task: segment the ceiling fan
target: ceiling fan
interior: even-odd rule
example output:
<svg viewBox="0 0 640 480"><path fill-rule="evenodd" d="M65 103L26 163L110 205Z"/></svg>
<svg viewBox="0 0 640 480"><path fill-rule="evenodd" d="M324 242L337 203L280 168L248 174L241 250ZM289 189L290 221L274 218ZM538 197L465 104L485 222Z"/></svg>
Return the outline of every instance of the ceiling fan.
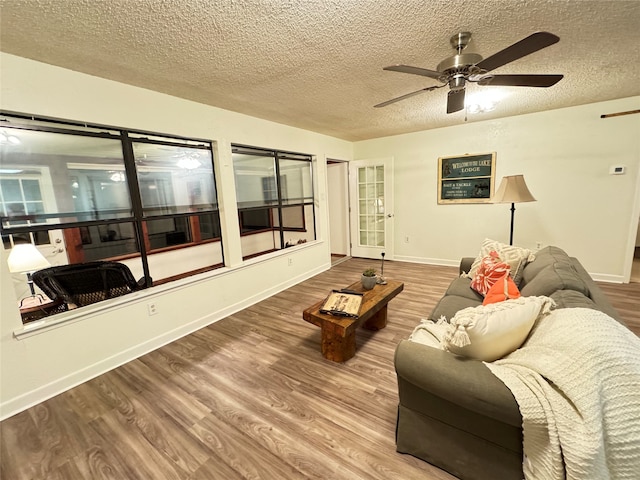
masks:
<svg viewBox="0 0 640 480"><path fill-rule="evenodd" d="M559 37L548 32L537 32L492 55L485 59L481 55L474 53L462 53L471 40L471 32L461 32L451 37L450 42L457 54L447 58L439 63L436 70L432 70L405 65L384 66L383 70L420 75L438 80L442 84L424 88L381 103L373 106L377 109L418 94L434 90L449 85L447 104L447 113L453 113L464 109L465 95L465 86L467 82L473 82L479 85L531 87L549 87L554 85L562 79L564 75L536 74L493 75L487 73L499 67L554 44L559 41Z"/></svg>

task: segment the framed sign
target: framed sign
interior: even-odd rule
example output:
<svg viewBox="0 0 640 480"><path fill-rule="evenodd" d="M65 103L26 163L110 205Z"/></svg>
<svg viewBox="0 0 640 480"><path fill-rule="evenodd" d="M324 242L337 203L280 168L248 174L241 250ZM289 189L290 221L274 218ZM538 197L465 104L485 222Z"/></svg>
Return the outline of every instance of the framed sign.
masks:
<svg viewBox="0 0 640 480"><path fill-rule="evenodd" d="M496 152L479 154L467 154L458 156L442 157L438 158L438 204L477 203L490 203L494 191L495 173L495 164Z"/></svg>

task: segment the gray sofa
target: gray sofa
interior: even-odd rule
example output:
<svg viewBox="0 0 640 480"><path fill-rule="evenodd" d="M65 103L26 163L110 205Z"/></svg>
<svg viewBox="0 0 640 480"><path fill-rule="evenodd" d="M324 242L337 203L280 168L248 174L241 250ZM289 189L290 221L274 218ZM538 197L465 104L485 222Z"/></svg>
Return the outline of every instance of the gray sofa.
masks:
<svg viewBox="0 0 640 480"><path fill-rule="evenodd" d="M396 347L395 362L399 392L399 402L396 435L397 451L415 456L441 468L464 480L521 480L523 476L522 418L517 404L509 389L480 361L464 358L448 352L410 341L404 340ZM621 319L606 297L579 262L559 248L551 246L537 252L534 260L525 266L519 288L523 296L549 296L556 302L557 308L584 307L600 310L622 323ZM470 279L461 276L453 281L428 318L435 321L442 316L450 319L462 308L480 305L484 298L470 288ZM460 272L468 272L474 258L464 258L460 266Z"/></svg>

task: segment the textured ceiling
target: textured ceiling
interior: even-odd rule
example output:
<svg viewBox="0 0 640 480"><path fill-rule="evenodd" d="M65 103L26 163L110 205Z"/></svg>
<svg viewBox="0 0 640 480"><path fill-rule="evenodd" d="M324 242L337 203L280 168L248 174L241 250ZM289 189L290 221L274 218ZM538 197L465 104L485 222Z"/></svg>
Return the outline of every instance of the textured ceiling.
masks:
<svg viewBox="0 0 640 480"><path fill-rule="evenodd" d="M429 78L381 70L385 66L402 63L434 70L440 61L454 53L448 38L461 30L474 34L468 50L487 57L536 31L549 31L559 36L561 42L497 69L491 73L564 73L564 79L551 88L483 87L473 84L467 87L467 97L488 90L506 95L492 113L466 114L469 122L640 95L640 0L627 1L537 0L177 0L0 0L0 50L8 53L344 139L359 140L465 123L465 111L446 115L446 87L374 110L374 104L438 83Z"/></svg>

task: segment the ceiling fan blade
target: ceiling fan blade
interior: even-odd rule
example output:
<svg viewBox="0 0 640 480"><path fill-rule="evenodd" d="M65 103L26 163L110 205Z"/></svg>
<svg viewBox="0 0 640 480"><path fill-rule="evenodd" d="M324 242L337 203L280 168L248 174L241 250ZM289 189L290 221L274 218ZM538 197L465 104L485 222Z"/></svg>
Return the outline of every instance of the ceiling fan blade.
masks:
<svg viewBox="0 0 640 480"><path fill-rule="evenodd" d="M447 113L453 113L464 109L465 95L465 89L460 89L458 90L452 90L448 92L447 103Z"/></svg>
<svg viewBox="0 0 640 480"><path fill-rule="evenodd" d="M381 103L374 106L374 108L378 108L383 107L388 105L405 99L421 93L429 91L434 90L443 86L437 86L427 87L395 98Z"/></svg>
<svg viewBox="0 0 640 480"><path fill-rule="evenodd" d="M515 74L511 75L502 75L488 76L479 80L477 83L484 86L509 86L532 87L549 87L554 85L562 79L564 75L535 75L522 75Z"/></svg>
<svg viewBox="0 0 640 480"><path fill-rule="evenodd" d="M479 62L477 66L487 72L518 59L554 44L559 41L559 37L548 32L537 32Z"/></svg>
<svg viewBox="0 0 640 480"><path fill-rule="evenodd" d="M430 78L438 79L443 76L442 72L435 71L406 65L394 65L392 66L384 67L383 70L399 72L412 74L429 77Z"/></svg>

